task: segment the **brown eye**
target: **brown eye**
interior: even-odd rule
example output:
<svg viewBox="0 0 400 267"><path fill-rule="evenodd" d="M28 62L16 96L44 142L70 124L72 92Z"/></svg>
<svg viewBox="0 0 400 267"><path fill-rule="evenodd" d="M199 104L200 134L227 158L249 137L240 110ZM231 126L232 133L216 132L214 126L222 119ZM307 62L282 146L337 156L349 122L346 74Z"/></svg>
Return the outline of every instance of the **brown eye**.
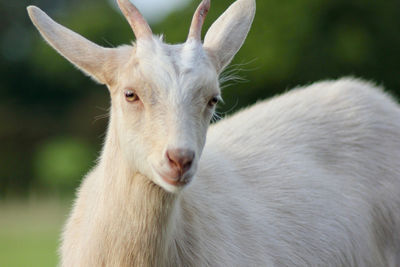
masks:
<svg viewBox="0 0 400 267"><path fill-rule="evenodd" d="M208 106L211 107L215 106L219 101L219 98L216 96L213 97L213 99L212 97L208 103Z"/></svg>
<svg viewBox="0 0 400 267"><path fill-rule="evenodd" d="M134 102L138 100L139 100L139 98L135 92L131 90L126 90L125 93L125 97L128 102Z"/></svg>

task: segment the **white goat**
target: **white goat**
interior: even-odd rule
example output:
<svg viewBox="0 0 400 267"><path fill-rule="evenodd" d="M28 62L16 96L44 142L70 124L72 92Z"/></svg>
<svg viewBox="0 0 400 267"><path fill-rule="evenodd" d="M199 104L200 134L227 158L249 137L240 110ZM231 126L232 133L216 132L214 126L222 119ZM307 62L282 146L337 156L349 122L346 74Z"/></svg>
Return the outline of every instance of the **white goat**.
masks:
<svg viewBox="0 0 400 267"><path fill-rule="evenodd" d="M104 147L97 166L86 176L79 190L74 208L65 228L61 249L61 266L325 266L400 266L400 108L393 100L371 84L355 79L320 82L305 88L299 88L268 101L259 103L215 124L206 132L216 104L221 96L217 78L243 43L252 22L255 10L255 0L238 0L211 26L202 45L201 28L210 4L208 0L201 3L194 16L187 41L179 45L169 45L154 37L150 28L136 8L127 0L118 0L119 5L135 33L137 41L134 45L103 49L51 20L46 14L36 7L27 7L30 17L45 39L61 54L100 83L107 85L112 99L110 122Z"/></svg>

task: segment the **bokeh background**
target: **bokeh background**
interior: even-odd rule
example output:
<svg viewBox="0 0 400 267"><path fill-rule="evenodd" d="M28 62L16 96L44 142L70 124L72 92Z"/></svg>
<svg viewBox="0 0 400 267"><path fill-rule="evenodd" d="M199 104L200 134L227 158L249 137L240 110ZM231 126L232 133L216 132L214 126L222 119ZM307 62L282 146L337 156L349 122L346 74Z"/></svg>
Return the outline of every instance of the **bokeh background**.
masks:
<svg viewBox="0 0 400 267"><path fill-rule="evenodd" d="M23 0L13 1L0 0L0 250L0 266L56 266L59 234L72 202L74 191L84 175L93 165L99 154L108 119L109 97L106 88L91 81L55 52L43 41L29 20L25 9L27 5L38 5L57 21L101 45L109 47L132 42L134 37L128 25L116 7L114 0ZM349 76L362 77L382 85L396 97L400 96L400 0L377 1L373 0L258 0L256 18L246 42L227 72L238 76L238 82L229 84L223 91L224 103L218 109L224 115L257 101L283 92L299 84L304 85L318 80ZM166 42L173 43L185 41L193 12L199 0L133 0L149 21L155 33L164 33ZM214 0L205 24L205 30L233 1Z"/></svg>

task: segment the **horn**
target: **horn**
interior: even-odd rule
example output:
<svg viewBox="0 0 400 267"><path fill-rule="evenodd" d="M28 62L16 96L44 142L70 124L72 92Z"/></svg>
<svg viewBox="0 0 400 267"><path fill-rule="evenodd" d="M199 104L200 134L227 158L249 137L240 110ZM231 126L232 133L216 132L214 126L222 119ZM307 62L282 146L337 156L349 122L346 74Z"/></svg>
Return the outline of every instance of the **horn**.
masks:
<svg viewBox="0 0 400 267"><path fill-rule="evenodd" d="M189 32L188 39L193 39L198 41L201 42L201 32L203 24L205 20L205 18L210 8L210 0L203 0L198 7L195 13L194 14Z"/></svg>
<svg viewBox="0 0 400 267"><path fill-rule="evenodd" d="M148 39L152 38L152 32L150 27L142 15L136 7L136 6L132 4L129 0L117 0L118 5L131 27L136 37L136 39Z"/></svg>

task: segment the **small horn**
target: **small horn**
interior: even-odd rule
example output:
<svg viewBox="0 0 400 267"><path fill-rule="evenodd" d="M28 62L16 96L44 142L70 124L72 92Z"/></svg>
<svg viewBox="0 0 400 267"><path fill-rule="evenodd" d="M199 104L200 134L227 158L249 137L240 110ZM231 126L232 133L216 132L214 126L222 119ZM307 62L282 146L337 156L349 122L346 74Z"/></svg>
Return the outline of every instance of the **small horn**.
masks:
<svg viewBox="0 0 400 267"><path fill-rule="evenodd" d="M189 32L188 39L193 39L197 40L201 42L201 33L203 24L205 20L205 18L210 8L210 0L203 0L198 7L193 17L191 25Z"/></svg>
<svg viewBox="0 0 400 267"><path fill-rule="evenodd" d="M136 7L136 6L132 4L129 0L117 0L118 5L131 27L136 37L136 39L150 39L152 36L152 32L150 27L142 15Z"/></svg>

